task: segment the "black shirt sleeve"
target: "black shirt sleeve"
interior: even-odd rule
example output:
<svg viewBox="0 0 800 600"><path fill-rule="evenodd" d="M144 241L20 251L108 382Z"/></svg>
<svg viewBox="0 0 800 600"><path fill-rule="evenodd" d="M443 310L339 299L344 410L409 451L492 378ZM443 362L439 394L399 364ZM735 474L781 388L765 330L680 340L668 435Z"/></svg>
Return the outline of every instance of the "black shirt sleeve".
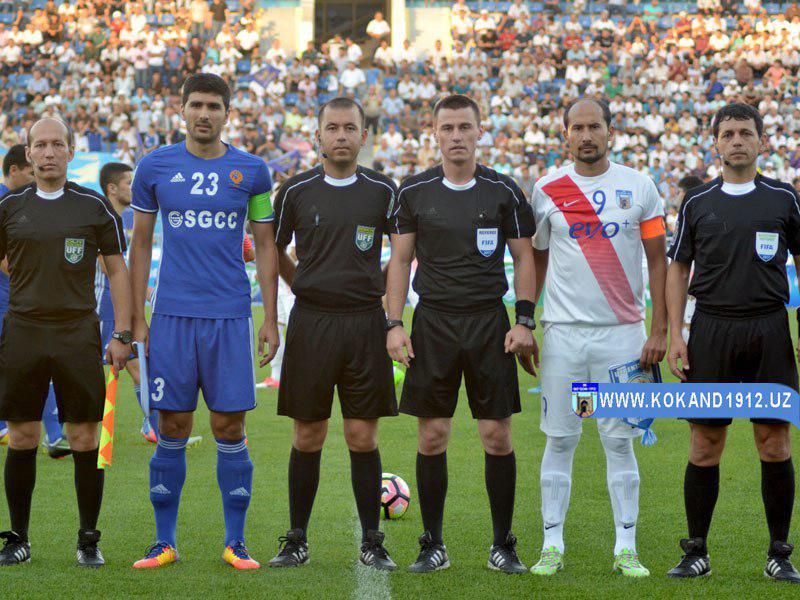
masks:
<svg viewBox="0 0 800 600"><path fill-rule="evenodd" d="M399 234L416 233L417 229L416 219L411 209L409 196L407 190L401 185L400 189L397 195L396 205L393 217L391 220L390 232L394 234Z"/></svg>
<svg viewBox="0 0 800 600"><path fill-rule="evenodd" d="M6 220L5 216L6 216L5 202L0 203L0 260L6 257L7 251L7 241Z"/></svg>
<svg viewBox="0 0 800 600"><path fill-rule="evenodd" d="M795 256L800 254L800 196L797 191L793 186L788 186L794 197L792 205L790 209L789 219L786 233L788 249L791 255Z"/></svg>
<svg viewBox="0 0 800 600"><path fill-rule="evenodd" d="M97 242L99 252L103 255L110 255L121 254L125 252L126 248L124 229L121 218L116 213L106 198L97 197L99 202L98 207L98 213L99 219L95 231Z"/></svg>
<svg viewBox="0 0 800 600"><path fill-rule="evenodd" d="M694 233L691 221L691 216L689 202L692 200L685 195L679 212L672 244L667 252L667 256L672 259L682 263L691 264L694 258Z"/></svg>
<svg viewBox="0 0 800 600"><path fill-rule="evenodd" d="M274 205L276 228L276 242L277 246L282 247L288 246L292 239L293 233L293 223L294 219L291 207L291 203L287 203L287 192L290 186L289 181L285 181L280 187L277 194Z"/></svg>
<svg viewBox="0 0 800 600"><path fill-rule="evenodd" d="M501 181L509 190L512 196L511 201L510 208L503 220L502 226L503 234L506 239L512 239L528 237L532 237L536 231L534 215L531 207L522 191L513 179L504 176Z"/></svg>
<svg viewBox="0 0 800 600"><path fill-rule="evenodd" d="M385 182L391 189L387 205L385 231L387 235L395 232L394 227L395 219L394 214L397 207L397 199L398 191L394 181L386 177Z"/></svg>

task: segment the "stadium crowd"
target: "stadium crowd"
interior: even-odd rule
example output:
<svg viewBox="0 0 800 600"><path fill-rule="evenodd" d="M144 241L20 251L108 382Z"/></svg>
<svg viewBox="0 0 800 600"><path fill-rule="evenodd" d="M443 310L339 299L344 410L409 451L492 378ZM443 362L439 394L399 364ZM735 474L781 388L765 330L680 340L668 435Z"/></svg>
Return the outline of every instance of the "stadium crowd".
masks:
<svg viewBox="0 0 800 600"><path fill-rule="evenodd" d="M613 0L606 5L574 3L570 14L557 2L486 3L496 12L459 0L451 8L452 43L438 39L432 52L419 51L410 39L397 48L389 46L390 26L379 13L366 29L378 49L367 54L355 41L338 37L291 55L277 37L263 34L253 0L150 0L127 2L108 0L65 2L34 0L27 10L9 10L12 4L0 2L0 62L0 145L24 142L27 128L40 116L60 114L76 129L78 151L113 151L118 160L131 164L159 145L179 141L185 134L179 112L181 83L191 72L214 72L228 79L235 91L223 139L272 161L291 153L291 159L278 166L278 180L315 162L316 106L337 94L352 95L362 103L369 121L374 164L397 182L439 161L432 133L432 107L439 96L453 92L470 94L482 107L485 132L480 141L479 160L515 178L528 195L539 177L569 160L560 135L564 105L581 94L607 97L616 127L612 158L650 174L668 204L668 225L674 225L679 181L688 174L710 179L719 173L709 126L713 112L729 101L742 100L756 106L764 116L768 145L758 162L761 171L800 187L800 13L797 3L768 11L756 0L739 4L711 0L665 5L656 0L629 3Z"/></svg>

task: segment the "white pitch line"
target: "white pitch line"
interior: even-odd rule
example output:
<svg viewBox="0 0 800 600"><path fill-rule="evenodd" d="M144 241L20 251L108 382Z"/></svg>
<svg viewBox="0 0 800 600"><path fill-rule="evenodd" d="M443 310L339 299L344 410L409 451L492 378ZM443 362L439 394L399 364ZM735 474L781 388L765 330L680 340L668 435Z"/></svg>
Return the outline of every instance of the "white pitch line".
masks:
<svg viewBox="0 0 800 600"><path fill-rule="evenodd" d="M354 564L354 572L356 581L356 585L352 596L353 600L391 600L391 588L389 582L389 574L385 571L381 571L365 566L357 558ZM361 539L361 526L357 514L354 516L354 537L360 553Z"/></svg>

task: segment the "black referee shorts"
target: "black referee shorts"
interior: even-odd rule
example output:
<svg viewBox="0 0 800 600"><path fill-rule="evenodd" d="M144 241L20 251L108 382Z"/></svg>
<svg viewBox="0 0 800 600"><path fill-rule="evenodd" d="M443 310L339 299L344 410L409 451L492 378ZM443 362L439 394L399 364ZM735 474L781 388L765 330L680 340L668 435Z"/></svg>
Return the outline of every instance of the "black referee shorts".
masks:
<svg viewBox="0 0 800 600"><path fill-rule="evenodd" d="M474 419L503 419L521 411L515 355L504 353L504 341L510 325L505 306L501 304L484 312L469 314L457 314L445 313L420 304L414 312L411 338L415 356L406 374L399 411L414 416L428 418L449 418L454 415L463 373L469 404Z"/></svg>
<svg viewBox="0 0 800 600"><path fill-rule="evenodd" d="M0 419L8 421L41 421L50 382L53 381L60 423L101 422L103 414L105 387L99 324L94 312L90 316L64 323L34 321L6 314L0 339Z"/></svg>
<svg viewBox="0 0 800 600"><path fill-rule="evenodd" d="M335 386L338 392L344 418L370 419L398 415L392 363L386 349L385 315L381 307L358 313L333 313L314 310L295 304L291 312L286 332L286 345L280 380L278 403L278 414L305 421L317 421L330 419Z"/></svg>
<svg viewBox="0 0 800 600"><path fill-rule="evenodd" d="M746 318L729 318L713 315L696 310L691 323L688 351L690 369L687 373L687 381L693 383L708 382L731 383L771 383L785 385L793 389L798 390L798 375L786 309L781 309L768 315ZM687 419L692 423L711 426L726 426L732 424L732 419ZM779 424L786 422L778 419L751 419L752 423Z"/></svg>

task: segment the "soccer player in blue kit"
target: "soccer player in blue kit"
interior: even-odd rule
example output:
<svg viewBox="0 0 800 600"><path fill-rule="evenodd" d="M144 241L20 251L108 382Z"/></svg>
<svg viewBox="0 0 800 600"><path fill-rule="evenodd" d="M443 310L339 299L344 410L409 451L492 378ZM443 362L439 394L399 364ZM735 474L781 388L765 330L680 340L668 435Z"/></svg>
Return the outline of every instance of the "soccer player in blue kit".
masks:
<svg viewBox="0 0 800 600"><path fill-rule="evenodd" d="M133 211L129 208L132 200L132 177L133 169L125 163L109 162L101 168L99 182L103 194L122 220L127 241L133 225ZM101 255L98 259L98 266L95 278L95 295L97 299L97 313L100 324L102 346L105 351L115 330L114 311L109 280L105 270L104 262ZM157 410L151 409L143 421L141 434L149 443L156 443L158 434ZM134 385L134 392L140 405L144 406L141 400L140 370L138 356L131 354L125 368L130 375ZM187 443L187 448L202 442L202 436L192 436Z"/></svg>
<svg viewBox="0 0 800 600"><path fill-rule="evenodd" d="M258 273L264 304L265 321L257 334L261 367L273 358L279 342L276 317L277 257L272 222L274 218L270 200L271 180L264 160L222 142L220 136L229 114L231 90L221 77L203 72L189 77L183 85L181 113L187 128L186 141L157 149L143 158L134 174L132 207L135 211L130 261L134 306L134 339L148 343L150 403L159 413L160 436L150 466L150 498L155 510L156 541L134 568L155 568L177 561L176 526L181 491L186 475L185 447L191 431L200 389L211 413L210 424L218 446L217 479L221 490L225 524L225 548L222 559L237 569L257 569L261 565L250 557L244 542L244 523L252 491L252 465L245 439L245 414L256 405L253 335L250 286L242 256L242 242L246 220L250 221L255 240ZM156 216L160 212L164 225L162 256L153 294L151 323L148 331L144 310L151 260L152 239Z"/></svg>

